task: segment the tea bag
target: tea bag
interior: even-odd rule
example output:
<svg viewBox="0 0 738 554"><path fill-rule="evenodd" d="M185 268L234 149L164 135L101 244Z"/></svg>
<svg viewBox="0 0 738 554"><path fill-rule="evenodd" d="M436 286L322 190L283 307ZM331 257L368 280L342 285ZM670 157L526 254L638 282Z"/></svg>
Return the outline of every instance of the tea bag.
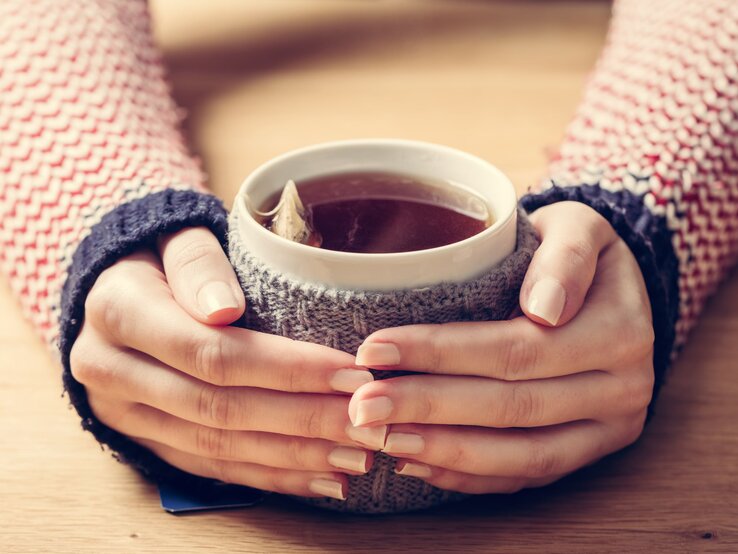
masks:
<svg viewBox="0 0 738 554"><path fill-rule="evenodd" d="M267 226L272 232L291 241L312 246L320 246L321 238L311 224L309 215L300 198L294 180L289 180L282 191L280 198L275 208L266 213L253 209L254 213L264 218L272 218Z"/></svg>

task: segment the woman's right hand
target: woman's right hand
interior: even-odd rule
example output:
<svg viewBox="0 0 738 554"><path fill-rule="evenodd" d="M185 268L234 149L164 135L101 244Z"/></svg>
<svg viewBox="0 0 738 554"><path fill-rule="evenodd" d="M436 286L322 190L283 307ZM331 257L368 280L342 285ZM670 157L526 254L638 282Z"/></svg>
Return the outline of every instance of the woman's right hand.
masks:
<svg viewBox="0 0 738 554"><path fill-rule="evenodd" d="M271 491L302 496L346 498L348 474L362 474L370 469L373 449L378 450L384 445L384 430L352 429L348 415L349 394L371 380L371 373L356 368L352 355L329 348L225 325L239 319L245 308L244 298L234 272L216 238L205 228L189 228L162 239L157 253L145 250L124 258L100 275L86 300L84 326L71 351L71 374L85 386L92 410L102 423L134 440L174 466L197 475Z"/></svg>

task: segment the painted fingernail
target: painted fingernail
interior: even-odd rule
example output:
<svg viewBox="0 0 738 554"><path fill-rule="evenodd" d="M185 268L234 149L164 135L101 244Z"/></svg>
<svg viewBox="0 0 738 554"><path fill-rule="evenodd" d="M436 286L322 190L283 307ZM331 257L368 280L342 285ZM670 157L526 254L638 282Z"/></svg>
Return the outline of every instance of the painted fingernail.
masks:
<svg viewBox="0 0 738 554"><path fill-rule="evenodd" d="M335 390L341 392L352 393L365 384L372 382L374 379L372 375L369 371L352 369L339 369L334 374L330 381L330 386Z"/></svg>
<svg viewBox="0 0 738 554"><path fill-rule="evenodd" d="M528 303L528 311L532 314L538 316L552 325L556 325L563 311L566 299L566 292L562 285L555 279L546 277L536 282L531 290Z"/></svg>
<svg viewBox="0 0 738 554"><path fill-rule="evenodd" d="M346 434L353 440L377 450L384 449L388 428L386 425L381 425L373 427L356 427L350 424L346 428Z"/></svg>
<svg viewBox="0 0 738 554"><path fill-rule="evenodd" d="M399 350L394 344L388 343L364 343L359 347L356 357L356 365L368 367L379 366L393 366L400 364L400 354Z"/></svg>
<svg viewBox="0 0 738 554"><path fill-rule="evenodd" d="M328 462L333 466L337 468L363 473L368 472L367 461L367 452L363 450L349 447L337 447L328 454Z"/></svg>
<svg viewBox="0 0 738 554"><path fill-rule="evenodd" d="M319 479L314 479L307 484L310 491L316 494L333 498L339 500L347 500L343 490L343 486L341 482L328 479L324 479L318 478Z"/></svg>
<svg viewBox="0 0 738 554"><path fill-rule="evenodd" d="M432 476L432 472L429 465L413 462L405 462L395 468L395 473L405 476L411 476L421 478L428 478Z"/></svg>
<svg viewBox="0 0 738 554"><path fill-rule="evenodd" d="M227 283L220 281L211 281L202 286L197 294L198 305L203 313L208 316L225 309L238 308L238 302L231 288Z"/></svg>
<svg viewBox="0 0 738 554"><path fill-rule="evenodd" d="M360 401L357 406L354 419L352 420L353 426L358 426L385 419L393 412L393 404L390 398L382 396Z"/></svg>
<svg viewBox="0 0 738 554"><path fill-rule="evenodd" d="M417 454L422 452L425 447L425 442L422 436L415 434L393 432L388 435L385 444L383 451L390 454Z"/></svg>

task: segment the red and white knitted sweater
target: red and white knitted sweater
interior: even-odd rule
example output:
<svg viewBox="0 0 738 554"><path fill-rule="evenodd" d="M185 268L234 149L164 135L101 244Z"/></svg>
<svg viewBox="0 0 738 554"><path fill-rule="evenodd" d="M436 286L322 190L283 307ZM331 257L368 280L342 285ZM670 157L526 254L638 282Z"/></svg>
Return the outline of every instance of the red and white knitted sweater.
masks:
<svg viewBox="0 0 738 554"><path fill-rule="evenodd" d="M160 234L191 225L207 225L223 239L226 217L221 204L206 193L197 161L188 153L179 129L180 115L167 87L159 54L153 42L146 3L142 0L4 0L0 6L0 264L27 316L50 344L59 344L67 388L88 429L96 425L81 387L69 374L68 356L83 319L84 298L100 272L126 254L154 240ZM521 200L528 210L568 198L587 203L604 215L632 249L644 273L652 303L657 338L655 365L659 382L674 346L682 343L708 298L738 257L738 2L733 0L616 0L607 45L596 67L542 192Z"/></svg>

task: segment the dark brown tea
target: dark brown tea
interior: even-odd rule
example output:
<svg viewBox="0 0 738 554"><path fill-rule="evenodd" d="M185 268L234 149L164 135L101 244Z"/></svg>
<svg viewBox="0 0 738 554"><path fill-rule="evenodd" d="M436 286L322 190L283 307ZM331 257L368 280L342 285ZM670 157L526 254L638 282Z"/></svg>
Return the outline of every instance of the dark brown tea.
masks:
<svg viewBox="0 0 738 554"><path fill-rule="evenodd" d="M431 182L403 175L373 172L357 172L322 176L296 183L298 193L320 248L337 251L359 253L392 253L422 250L451 244L478 234L492 223L487 205L481 198L470 192L448 183ZM267 211L275 207L280 195L274 195L263 207Z"/></svg>

